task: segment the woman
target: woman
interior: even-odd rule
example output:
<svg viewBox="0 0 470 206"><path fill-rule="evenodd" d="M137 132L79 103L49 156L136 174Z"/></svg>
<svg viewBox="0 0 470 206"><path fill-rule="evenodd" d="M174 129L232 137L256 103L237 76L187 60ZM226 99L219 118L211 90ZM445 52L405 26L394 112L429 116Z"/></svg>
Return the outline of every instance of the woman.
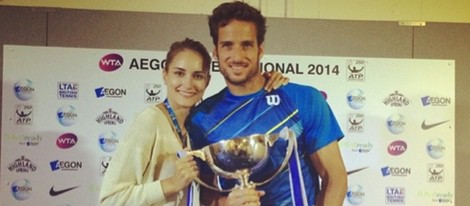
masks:
<svg viewBox="0 0 470 206"><path fill-rule="evenodd" d="M106 173L102 185L99 199L101 205L130 205L134 206L143 205L185 205L189 202L195 202L194 206L199 204L197 189L191 186L193 192L188 193L188 187L198 174L198 168L192 156L188 155L181 158L177 157L176 153L183 150L188 138L186 130L183 126L191 108L202 99L204 92L208 85L210 78L209 70L211 59L207 51L201 43L190 39L182 41L173 43L166 57L166 66L163 71L163 78L167 88L167 99L162 103L147 108L138 115L128 130L125 137L120 142ZM275 89L288 80L277 73L271 76L266 90ZM187 197L195 198L188 202Z"/></svg>

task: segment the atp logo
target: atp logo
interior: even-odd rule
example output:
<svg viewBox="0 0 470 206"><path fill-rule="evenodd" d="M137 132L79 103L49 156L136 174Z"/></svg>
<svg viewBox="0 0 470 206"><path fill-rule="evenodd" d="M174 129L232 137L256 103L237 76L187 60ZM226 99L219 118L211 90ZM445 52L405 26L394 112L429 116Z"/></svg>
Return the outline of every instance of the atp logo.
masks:
<svg viewBox="0 0 470 206"><path fill-rule="evenodd" d="M266 101L269 106L278 106L280 104L281 100L279 96L280 95L266 95L268 96L264 96L266 97Z"/></svg>

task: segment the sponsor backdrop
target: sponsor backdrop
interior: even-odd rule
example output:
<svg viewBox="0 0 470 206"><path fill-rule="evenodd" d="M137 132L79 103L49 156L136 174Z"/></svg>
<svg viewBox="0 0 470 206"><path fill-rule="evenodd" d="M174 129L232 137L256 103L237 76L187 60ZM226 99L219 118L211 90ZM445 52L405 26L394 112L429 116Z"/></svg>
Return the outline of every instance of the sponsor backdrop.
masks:
<svg viewBox="0 0 470 206"><path fill-rule="evenodd" d="M165 55L165 51L144 51L21 46L5 45L4 49L1 163L1 205L90 205L98 205L98 197L101 181L120 139L137 113L147 107L161 102L166 95L161 76ZM279 71L290 77L290 81L314 86L320 89L332 107L345 134L345 138L340 142L341 149L349 175L349 188L344 205L454 205L455 160L454 155L455 125L454 60L389 59L375 58L266 55L261 64L262 71ZM215 61L212 65L213 77L205 96L213 94L225 85L218 71L218 65Z"/></svg>

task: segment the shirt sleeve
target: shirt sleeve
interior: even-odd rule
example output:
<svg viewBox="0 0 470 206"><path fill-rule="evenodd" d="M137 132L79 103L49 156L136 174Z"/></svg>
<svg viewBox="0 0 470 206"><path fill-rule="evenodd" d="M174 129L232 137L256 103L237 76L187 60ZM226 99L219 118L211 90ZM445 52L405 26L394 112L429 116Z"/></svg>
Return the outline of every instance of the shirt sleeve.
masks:
<svg viewBox="0 0 470 206"><path fill-rule="evenodd" d="M314 88L311 92L307 92L304 94L308 94L308 99L311 99L311 101L302 101L307 103L304 103L301 108L302 118L306 123L304 126L305 132L305 138L307 149L307 154L312 154L334 141L338 141L343 138L344 134L343 134L334 114L331 108L325 99L318 90Z"/></svg>
<svg viewBox="0 0 470 206"><path fill-rule="evenodd" d="M130 127L122 140L118 145L118 147L109 165L102 183L100 195L100 205L147 205L166 202L160 180L146 183L143 182L143 176L149 166L153 147L158 138L156 138L155 126L156 122L152 117L150 112L144 112L139 115Z"/></svg>

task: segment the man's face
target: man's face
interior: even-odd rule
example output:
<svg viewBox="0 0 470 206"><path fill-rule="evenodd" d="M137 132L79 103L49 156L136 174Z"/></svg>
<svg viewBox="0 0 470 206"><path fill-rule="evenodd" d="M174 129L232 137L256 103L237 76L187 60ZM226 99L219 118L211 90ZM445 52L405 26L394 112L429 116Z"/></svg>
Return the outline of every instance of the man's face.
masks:
<svg viewBox="0 0 470 206"><path fill-rule="evenodd" d="M224 77L228 85L241 86L253 83L256 79L255 76L259 74L259 61L263 54L263 50L262 46L258 46L256 35L256 28L254 23L236 20L232 20L230 23L223 27L219 27L219 38L213 55L219 60L220 71Z"/></svg>

